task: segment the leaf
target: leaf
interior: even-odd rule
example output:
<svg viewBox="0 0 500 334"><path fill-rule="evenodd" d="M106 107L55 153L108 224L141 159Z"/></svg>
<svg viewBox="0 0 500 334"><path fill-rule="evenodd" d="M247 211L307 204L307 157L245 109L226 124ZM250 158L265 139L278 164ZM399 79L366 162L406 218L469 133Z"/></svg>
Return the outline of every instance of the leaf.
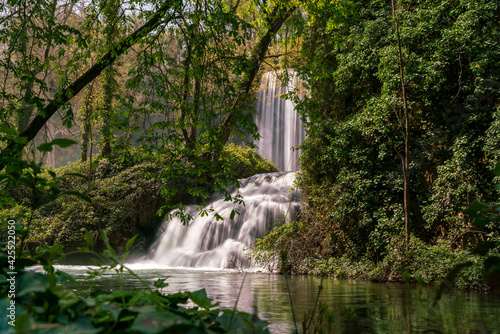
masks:
<svg viewBox="0 0 500 334"><path fill-rule="evenodd" d="M93 240L92 236L88 230L85 230L85 240L86 242L89 246L91 249L93 246Z"/></svg>
<svg viewBox="0 0 500 334"><path fill-rule="evenodd" d="M174 326L185 325L191 325L194 330L195 325L190 323L185 319L178 315L174 314L170 312L141 312L137 317L131 327L131 331L139 333L152 334L167 332L167 330Z"/></svg>
<svg viewBox="0 0 500 334"><path fill-rule="evenodd" d="M18 135L17 131L14 128L3 126L1 127L0 128L0 133L3 133L11 135L16 136Z"/></svg>
<svg viewBox="0 0 500 334"><path fill-rule="evenodd" d="M168 283L165 283L166 279L164 278L156 280L153 284L155 288L160 289L168 286Z"/></svg>
<svg viewBox="0 0 500 334"><path fill-rule="evenodd" d="M53 150L52 147L53 146L49 143L45 143L40 145L36 148L41 152L49 152Z"/></svg>
<svg viewBox="0 0 500 334"><path fill-rule="evenodd" d="M49 330L51 334L65 334L69 333L74 334L95 334L99 333L103 330L94 328L88 318L80 317L77 321L58 328Z"/></svg>
<svg viewBox="0 0 500 334"><path fill-rule="evenodd" d="M60 188L60 184L55 182L51 182L53 181L49 182L46 185L51 188L54 189L58 189Z"/></svg>
<svg viewBox="0 0 500 334"><path fill-rule="evenodd" d="M70 139L64 138L57 138L51 141L52 142L42 144L37 147L38 150L42 152L49 152L53 150L53 145L59 146L62 148L66 148L71 146L77 143L76 141Z"/></svg>
<svg viewBox="0 0 500 334"><path fill-rule="evenodd" d="M205 289L202 289L197 291L191 292L186 292L186 295L197 305L203 308L208 309L217 305L218 304L213 304L211 303L213 299L209 298L208 297Z"/></svg>
<svg viewBox="0 0 500 334"><path fill-rule="evenodd" d="M74 277L73 276L62 271L57 270L56 273L60 278L60 280L64 283L68 281L72 283L74 286L78 286L78 285Z"/></svg>
<svg viewBox="0 0 500 334"><path fill-rule="evenodd" d="M230 216L230 220L233 220L236 214L240 215L240 212L236 210L233 209L231 212Z"/></svg>
<svg viewBox="0 0 500 334"><path fill-rule="evenodd" d="M23 313L16 317L15 327L14 327L16 332L19 333L23 333L27 332L25 330L29 324L29 318L27 312L23 312Z"/></svg>
<svg viewBox="0 0 500 334"><path fill-rule="evenodd" d="M65 290L57 296L59 297L58 303L62 310L70 307L80 302L80 300L76 294L71 290Z"/></svg>
<svg viewBox="0 0 500 334"><path fill-rule="evenodd" d="M126 246L126 250L129 250L133 244L135 240L138 236L138 234L135 235L127 241Z"/></svg>
<svg viewBox="0 0 500 334"><path fill-rule="evenodd" d="M17 276L16 283L16 297L21 297L30 293L35 292L42 292L40 293L46 292L49 284L48 276L39 273L31 272L26 272L18 277Z"/></svg>
<svg viewBox="0 0 500 334"><path fill-rule="evenodd" d="M499 175L500 177L500 163L497 163L494 169L493 168L493 172L495 175Z"/></svg>
<svg viewBox="0 0 500 334"><path fill-rule="evenodd" d="M17 136L15 137L14 138L14 142L20 144L26 144L28 141L29 140L25 137L21 137Z"/></svg>
<svg viewBox="0 0 500 334"><path fill-rule="evenodd" d="M63 148L66 148L71 146L77 144L77 142L73 140L65 138L58 138L51 141L52 145L57 145Z"/></svg>
<svg viewBox="0 0 500 334"><path fill-rule="evenodd" d="M99 307L99 309L103 310L104 312L108 314L112 317L114 321L117 321L119 318L120 312L123 310L120 308L114 307L104 304Z"/></svg>
<svg viewBox="0 0 500 334"><path fill-rule="evenodd" d="M110 247L109 244L109 239L105 230L102 230L101 232L101 236L105 244L108 248Z"/></svg>

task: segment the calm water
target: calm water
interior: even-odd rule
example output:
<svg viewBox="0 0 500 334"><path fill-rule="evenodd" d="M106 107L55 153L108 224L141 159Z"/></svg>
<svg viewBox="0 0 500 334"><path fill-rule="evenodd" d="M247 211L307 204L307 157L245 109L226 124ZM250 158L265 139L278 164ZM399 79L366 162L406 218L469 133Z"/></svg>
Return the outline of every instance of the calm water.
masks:
<svg viewBox="0 0 500 334"><path fill-rule="evenodd" d="M435 308L428 307L434 295L432 289L393 284L372 283L363 281L324 279L319 301L325 303L335 316L331 333L500 333L500 295L458 291L446 294ZM270 322L271 333L290 333L294 328L289 296L290 291L300 333L304 313L313 309L321 279L307 276L288 277L289 290L284 276L271 274L205 270L148 269L143 266L132 265L131 268L150 284L159 278L167 278L169 286L163 289L167 293L205 288L209 296L220 303L220 307L232 308L235 304L238 292L243 284L237 307L241 311L251 312L256 308L260 317ZM58 266L58 269L77 276L82 289L90 283L85 278L86 266ZM117 288L116 276L111 273L101 278L95 287L112 290ZM142 284L129 276L126 281L126 288L141 288Z"/></svg>

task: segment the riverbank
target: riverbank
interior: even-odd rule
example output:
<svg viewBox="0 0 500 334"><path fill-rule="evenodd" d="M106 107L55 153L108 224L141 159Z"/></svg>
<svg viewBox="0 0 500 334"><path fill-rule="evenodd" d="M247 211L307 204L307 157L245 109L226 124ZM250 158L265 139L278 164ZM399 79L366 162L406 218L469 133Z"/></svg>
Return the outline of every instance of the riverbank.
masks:
<svg viewBox="0 0 500 334"><path fill-rule="evenodd" d="M282 258L286 257L285 269L287 273L302 275L324 276L340 279L353 279L379 282L412 283L429 286L436 286L446 280L448 287L465 290L492 291L494 284L488 281L488 277L486 273L485 258L498 256L499 252L495 249L491 250L486 254L480 255L468 249L452 249L445 239L434 245L427 244L415 236L411 235L407 251L405 247L404 238L395 235L386 249L386 256L379 261L375 261L365 256L355 259L347 255L326 257L319 254L315 256L299 257L302 253L287 253L283 249L284 245L289 246L289 235L297 235L296 228L300 228L301 223L295 222L284 226L280 226L271 231L267 236L259 240L251 255L256 263L275 272L283 272ZM452 278L449 274L458 266L464 266Z"/></svg>

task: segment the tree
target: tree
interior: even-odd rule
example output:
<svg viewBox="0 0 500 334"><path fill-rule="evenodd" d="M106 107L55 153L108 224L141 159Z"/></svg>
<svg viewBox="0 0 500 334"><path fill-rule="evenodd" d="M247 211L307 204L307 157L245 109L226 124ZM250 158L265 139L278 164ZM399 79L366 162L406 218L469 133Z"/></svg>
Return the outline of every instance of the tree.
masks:
<svg viewBox="0 0 500 334"><path fill-rule="evenodd" d="M36 116L24 130L19 133L19 136L27 139L21 143L11 142L2 150L2 156L8 156L22 149L27 143L33 139L47 121L63 106L75 95L79 93L83 88L93 80L107 67L129 48L142 38L156 29L162 24L167 24L172 18L169 14L169 10L179 5L179 1L172 0L164 3L150 18L146 23L134 32L127 36L122 38L110 51L98 58L97 62L89 69L70 84L64 87L60 87L52 98L44 106L44 100L38 98L36 101L38 112ZM3 106L2 111L3 118L8 119L8 113ZM11 99L15 97L12 94L2 94ZM79 40L82 46L86 46L86 40ZM13 65L8 62L6 68L10 69ZM10 35L4 38L8 40L14 37ZM3 162L0 166L1 170L6 166ZM63 29L65 26L58 26L58 31ZM49 41L56 36L50 35ZM78 35L78 31L70 30ZM63 37L57 35L57 37L63 39ZM22 71L22 67L18 70Z"/></svg>
<svg viewBox="0 0 500 334"><path fill-rule="evenodd" d="M84 162L87 160L87 156L88 154L92 155L92 147L89 153L89 145L91 145L92 137L92 116L94 107L93 104L94 97L93 96L93 88L94 84L90 83L85 89L81 111L80 113L82 121L81 150L81 161Z"/></svg>
<svg viewBox="0 0 500 334"><path fill-rule="evenodd" d="M108 156L111 154L113 137L112 132L113 121L115 116L114 104L113 102L117 87L116 77L117 73L116 66L113 61L103 72L102 97L101 117L102 119L102 125L100 130L101 140L101 152L102 156ZM117 0L105 0L100 3L104 17L105 26L104 30L104 34L106 49L112 49L118 38L120 27L120 5Z"/></svg>
<svg viewBox="0 0 500 334"><path fill-rule="evenodd" d="M398 46L399 69L401 81L401 91L403 102L403 117L400 117L403 129L404 145L404 151L401 157L404 183L403 188L404 196L403 203L404 201L405 224L405 235L406 251L408 251L410 216L410 165L409 130L409 116L404 73L404 65L402 53L401 40L399 29L399 21L396 12L396 3L392 0L392 13L394 21Z"/></svg>
<svg viewBox="0 0 500 334"><path fill-rule="evenodd" d="M463 2L399 2L400 6L394 12L398 19L398 34L394 23L392 6L388 2L368 1L352 2L351 10L339 16L336 4L311 5L307 8L311 21L298 40L303 39L301 54L295 65L300 76L305 80L309 93L304 100L297 99L298 107L307 126L307 138L302 147L301 184L308 207L303 214L307 223L302 231L293 234L295 239L287 245L305 240L311 244L309 255L339 256L346 254L355 258L367 256L378 262L386 256L389 248L406 244L398 239L403 235L413 235L430 244L442 238L455 248L473 247L487 229L490 240L498 240L494 227L490 226L478 233L462 218L464 209L472 199L480 197L486 202L495 201L494 193L486 186L492 182L489 171L498 159L499 150L497 125L500 73L495 64L499 56L499 43L496 35L498 5L488 0L465 6Z"/></svg>
<svg viewBox="0 0 500 334"><path fill-rule="evenodd" d="M237 183L237 179L230 172L230 163L221 156L224 146L231 136L255 136L256 132L251 105L254 98L253 88L273 37L297 6L285 3L267 4L255 9L262 20L261 24L244 21L233 7L227 6L224 1L201 2L186 2L186 6L164 33L145 41L148 49L139 53L137 66L133 71L127 87L133 90L126 109L135 115L138 122L145 115L155 116L158 120L146 130L143 139L143 146L148 147L151 153L169 159L162 174L165 184L173 185L164 189L164 195L167 200L178 197L182 193L201 200L208 198L210 191L224 191L228 183ZM186 186L180 189L174 185L180 184L179 177ZM255 45L250 35L259 36ZM189 161L190 168L180 161ZM137 96L143 97L138 101Z"/></svg>

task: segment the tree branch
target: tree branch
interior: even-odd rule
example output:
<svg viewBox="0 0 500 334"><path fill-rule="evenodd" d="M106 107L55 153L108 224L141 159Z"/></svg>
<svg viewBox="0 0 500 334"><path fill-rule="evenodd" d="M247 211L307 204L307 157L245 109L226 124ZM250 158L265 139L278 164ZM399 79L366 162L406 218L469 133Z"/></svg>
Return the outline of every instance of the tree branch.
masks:
<svg viewBox="0 0 500 334"><path fill-rule="evenodd" d="M283 8L283 6L277 5L273 10L267 20L269 27L266 33L258 42L255 46L249 59L250 67L239 86L239 94L233 105L230 112L225 115L219 124L219 127L221 131L221 146L226 143L229 138L234 123L237 119L243 108L249 101L251 97L249 94L260 67L264 60L272 39L292 13L298 8L295 4L289 8Z"/></svg>
<svg viewBox="0 0 500 334"><path fill-rule="evenodd" d="M151 32L161 24L164 23L161 19L165 16L166 12L180 2L179 0L168 0L163 5L145 24L130 35L123 38L105 55L98 60L94 66L93 66L77 79L69 86L59 91L56 95L43 110L40 110L38 114L30 123L18 136L25 137L30 141L35 137L43 126L58 109L68 102L71 98L79 93L84 87L101 74L102 71L111 64L122 54L139 40ZM11 141L1 153L0 157L10 156L14 152L19 152L28 143L22 144ZM4 168L6 164L0 164L0 171Z"/></svg>

